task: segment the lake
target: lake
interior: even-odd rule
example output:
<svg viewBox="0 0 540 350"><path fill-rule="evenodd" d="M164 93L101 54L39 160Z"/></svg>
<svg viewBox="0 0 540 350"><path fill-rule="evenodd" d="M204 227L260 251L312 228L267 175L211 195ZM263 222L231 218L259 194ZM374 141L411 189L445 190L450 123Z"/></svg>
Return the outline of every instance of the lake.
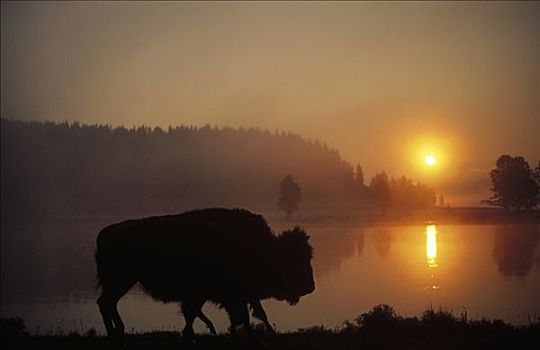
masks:
<svg viewBox="0 0 540 350"><path fill-rule="evenodd" d="M401 316L416 316L428 307L449 309L458 314L466 310L469 318L499 318L514 324L523 324L540 316L540 225L448 225L370 226L336 222L302 224L310 236L314 251L313 263L316 285L315 292L302 298L295 307L271 299L263 302L271 323L281 332L316 325L336 327L379 304L390 304ZM95 301L99 293L95 287L95 265L94 261L95 239L99 230L111 222L95 220L91 221L22 224L1 224L1 315L23 317L30 332L85 331L92 327L100 333L105 333ZM184 326L177 305L155 302L135 288L119 302L119 309L129 331L178 330ZM219 331L225 331L229 323L224 311L208 303L203 310L215 323ZM289 227L282 222L269 224L277 232ZM206 332L204 325L196 319L196 331Z"/></svg>

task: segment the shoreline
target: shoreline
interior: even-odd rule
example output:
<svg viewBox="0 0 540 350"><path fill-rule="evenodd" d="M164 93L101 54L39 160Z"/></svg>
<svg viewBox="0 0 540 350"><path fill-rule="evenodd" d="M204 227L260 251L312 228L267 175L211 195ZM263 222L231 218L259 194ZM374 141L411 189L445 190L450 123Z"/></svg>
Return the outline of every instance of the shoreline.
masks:
<svg viewBox="0 0 540 350"><path fill-rule="evenodd" d="M321 211L299 211L293 218L288 220L284 218L283 213L276 211L253 211L264 216L269 224L289 224L293 225L316 224L352 224L368 226L401 225L424 225L428 223L450 225L469 224L473 225L492 224L540 224L540 209L516 213L512 212L506 212L498 208L468 207L445 208L438 207L427 210L413 212L393 211L384 216L371 209L355 212L347 211L328 213ZM42 224L53 223L80 223L100 222L104 224L118 222L130 219L164 215L172 215L176 213L146 213L148 214L105 215L86 215L55 217L42 218L38 217L17 218L13 219L2 217L2 226L7 225ZM179 211L178 214L186 211Z"/></svg>
<svg viewBox="0 0 540 350"><path fill-rule="evenodd" d="M344 321L341 326L332 329L324 326L313 326L271 336L261 325L255 325L251 338L242 328L236 336L226 334L210 335L206 333L195 335L195 343L187 342L177 331L155 331L127 334L120 345L103 335L99 335L94 329L67 332L61 328L54 333L30 335L26 330L24 320L15 318L0 318L0 334L3 348L14 349L27 349L40 347L60 349L97 349L108 348L145 349L153 347L164 349L221 349L225 348L244 349L342 349L374 348L395 349L430 349L434 348L451 349L486 349L529 348L535 343L540 345L540 317L531 320L527 325L515 326L498 319L491 320L484 318L477 320L468 319L466 311L458 315L444 309L426 309L420 316L404 317L397 315L390 305L376 305L370 311L360 315L352 321Z"/></svg>
<svg viewBox="0 0 540 350"><path fill-rule="evenodd" d="M293 224L320 224L329 223L352 224L367 226L381 226L390 225L394 226L425 225L431 223L437 225L462 225L507 224L540 224L540 210L536 210L528 212L512 213L507 213L499 209L491 208L434 208L429 210L410 213L398 212L390 212L384 216L373 212L369 213L333 215L298 215L298 219L289 221L277 218L271 221L282 224L290 223Z"/></svg>

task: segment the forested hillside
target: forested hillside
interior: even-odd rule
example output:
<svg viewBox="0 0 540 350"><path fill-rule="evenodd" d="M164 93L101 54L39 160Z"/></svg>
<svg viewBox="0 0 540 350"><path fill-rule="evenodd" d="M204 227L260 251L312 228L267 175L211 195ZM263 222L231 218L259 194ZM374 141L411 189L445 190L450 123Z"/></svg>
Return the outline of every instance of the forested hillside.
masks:
<svg viewBox="0 0 540 350"><path fill-rule="evenodd" d="M176 212L193 208L213 206L240 206L262 211L276 210L279 184L285 175L290 174L298 181L302 191L301 210L331 212L346 209L357 210L365 201L365 188L355 180L352 166L341 158L338 152L317 141L306 140L295 134L254 129L243 129L179 126L165 130L143 126L129 129L122 127L114 128L104 125L61 124L13 121L1 119L1 202L3 219L38 218L63 218L108 215L113 216L147 215Z"/></svg>

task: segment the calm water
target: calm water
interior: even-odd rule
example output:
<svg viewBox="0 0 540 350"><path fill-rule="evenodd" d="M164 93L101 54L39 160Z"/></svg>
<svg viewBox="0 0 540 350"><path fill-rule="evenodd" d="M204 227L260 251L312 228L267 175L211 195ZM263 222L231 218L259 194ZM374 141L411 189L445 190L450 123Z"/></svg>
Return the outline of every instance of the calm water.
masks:
<svg viewBox="0 0 540 350"><path fill-rule="evenodd" d="M287 303L268 300L263 303L271 321L281 331L322 324L332 327L371 309L375 304L386 303L392 305L400 315L416 315L431 305L436 308L442 306L459 313L466 309L470 318L500 318L516 324L527 323L528 319L540 316L540 225L455 225L362 227L334 223L304 226L310 235L314 248L315 292L303 298L297 306L291 308ZM95 302L98 293L95 289L95 266L93 258L96 233L109 222L79 222L24 225L2 225L1 234L1 316L20 316L26 320L30 331L54 331L59 327L65 330L95 328L101 333L105 333ZM129 330L176 329L183 327L183 319L179 317L177 305L154 302L135 288L119 302L119 309ZM204 310L222 332L228 324L225 312L207 304ZM199 332L205 329L197 319L196 324ZM286 227L270 224L277 231Z"/></svg>

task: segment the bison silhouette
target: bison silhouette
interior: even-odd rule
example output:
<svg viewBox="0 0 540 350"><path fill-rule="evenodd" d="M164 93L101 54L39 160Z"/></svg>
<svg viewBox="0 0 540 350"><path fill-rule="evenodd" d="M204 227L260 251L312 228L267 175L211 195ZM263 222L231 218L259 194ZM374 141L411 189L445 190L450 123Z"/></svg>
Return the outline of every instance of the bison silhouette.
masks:
<svg viewBox="0 0 540 350"><path fill-rule="evenodd" d="M108 226L98 234L96 256L98 285L101 286L101 294L97 301L108 336L123 337L125 327L117 309L117 303L138 281L150 296L163 302L180 302L186 322L183 334L190 338L193 334L193 321L198 316L212 330L213 324L200 310L208 300L226 309L231 321L231 331L238 324L250 329L248 304L252 307L253 316L262 320L271 329L260 300L271 298L288 301L293 306L301 297L312 292L315 288L311 264L312 248L308 242L309 237L299 226L284 232L278 236L274 235L263 217L242 209L211 208L192 211L176 215L158 216L126 221Z"/></svg>

